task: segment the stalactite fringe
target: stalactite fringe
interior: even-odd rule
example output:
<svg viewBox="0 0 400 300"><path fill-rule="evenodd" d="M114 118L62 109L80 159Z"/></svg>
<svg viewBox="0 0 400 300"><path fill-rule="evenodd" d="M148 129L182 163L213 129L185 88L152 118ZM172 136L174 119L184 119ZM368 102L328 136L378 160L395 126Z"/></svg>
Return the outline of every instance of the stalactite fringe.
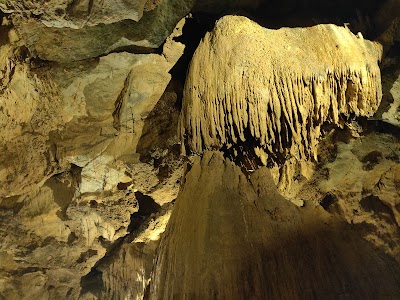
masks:
<svg viewBox="0 0 400 300"><path fill-rule="evenodd" d="M268 157L279 155L286 158L309 159L316 157L316 147L321 136L321 128L326 122L340 125L341 117L358 116L371 116L377 109L381 99L381 81L378 63L382 52L380 45L363 39L361 35L354 35L348 29L334 25L319 25L307 28L284 28L277 30L265 29L247 18L235 16L227 16L218 21L213 32L207 34L196 51L191 63L186 82L181 120L181 135L187 147L196 154L208 149L228 148L249 138L249 132L255 152L266 165Z"/></svg>

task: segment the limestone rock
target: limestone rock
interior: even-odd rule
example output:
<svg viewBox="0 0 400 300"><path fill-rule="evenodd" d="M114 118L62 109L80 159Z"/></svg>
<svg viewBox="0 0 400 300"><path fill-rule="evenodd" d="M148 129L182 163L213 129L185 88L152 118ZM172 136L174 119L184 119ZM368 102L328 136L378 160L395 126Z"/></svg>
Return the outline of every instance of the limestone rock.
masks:
<svg viewBox="0 0 400 300"><path fill-rule="evenodd" d="M400 92L399 88L400 76L400 58L398 50L400 46L400 12L399 15L391 24L384 33L380 35L378 39L385 47L385 54L382 63L382 82L383 98L380 106L373 118L377 120L382 120L395 126L400 126Z"/></svg>
<svg viewBox="0 0 400 300"><path fill-rule="evenodd" d="M185 185L178 197L169 223L160 243L150 290L150 299L245 299L270 299L335 298L345 295L350 298L372 297L377 298L385 297L394 298L400 296L400 267L388 256L380 253L360 237L357 232L320 209L311 207L298 208L278 194L270 176L268 169L264 167L254 172L248 180L240 169L218 152L205 152L203 158L197 158L186 177Z"/></svg>
<svg viewBox="0 0 400 300"><path fill-rule="evenodd" d="M131 291L142 295L148 280L157 241L165 226L170 214L152 216L154 211L148 209L147 201L158 207L175 199L179 188L182 167L176 145L179 111L176 105L181 89L171 83L169 71L182 54L184 46L171 38L165 43L166 55L154 54L113 53L98 58L64 64L38 60L33 57L14 28L9 17L5 17L0 33L7 33L0 40L0 147L2 151L0 158L0 279L0 298L13 299L77 299L92 294L84 291L85 285L82 281L103 258L116 251L115 265L101 265L104 275L104 284L110 287L105 293L127 295L121 290L133 277L137 284ZM138 246L134 256L128 257L123 249L133 255L129 242L123 243L124 239L136 240L133 246ZM127 279L120 285L115 285L111 280L116 277ZM140 249L147 249L148 255L135 257ZM132 264L121 270L120 265L128 262ZM179 35L181 31L178 27L173 35ZM134 275L126 277L128 268ZM141 228L143 221L149 226ZM145 276L136 277L145 271ZM160 117L160 111L167 114Z"/></svg>
<svg viewBox="0 0 400 300"><path fill-rule="evenodd" d="M390 105L390 107L388 111L383 113L382 115L382 119L396 126L400 127L400 75L393 84L392 89L391 87L390 92L393 98L393 102Z"/></svg>
<svg viewBox="0 0 400 300"><path fill-rule="evenodd" d="M0 159L0 196L20 195L43 183L55 173L68 169L71 164L82 168L81 176L80 193L104 192L115 189L118 184L132 182L132 177L127 175L127 167L118 157L126 155L134 155L143 130L148 127L146 119L156 106L170 81L171 76L168 72L182 54L184 46L180 43L173 41L173 36L179 36L184 20L183 19L179 26L165 44L166 55L149 54L113 53L99 58L66 64L49 64L35 65L21 39L9 24L7 31L11 43L1 46L1 71L0 122L4 130L0 131L2 155ZM176 195L176 187L171 187L171 193ZM178 143L176 139L170 143Z"/></svg>
<svg viewBox="0 0 400 300"><path fill-rule="evenodd" d="M319 26L307 29L266 30L240 17L226 17L217 24L216 31L208 34L200 46L192 64L181 123L189 140L194 131L199 141L217 127L205 127L203 120L219 120L219 144L210 148L235 149L238 158L249 153L241 149L248 141L260 160L266 158L265 152L277 161L285 160L285 165L274 169L276 178L296 207L276 192L268 169L254 165L250 158L244 172L219 153L205 152L203 158L181 157L178 127L186 65L181 55L192 56L181 41L192 46L198 25L185 26L182 17L192 9L194 0L101 0L0 0L0 154L0 299L84 299L201 298L255 298L336 297L398 297L399 277L399 191L398 141L388 134L359 135L350 142L323 142L317 153L320 164L302 159L313 156L320 133L318 127L326 121L341 126L358 126L347 119L348 115L371 115L379 102L379 72L376 68L380 47L335 26ZM255 8L266 1L221 1L197 0L195 10L217 14L228 9ZM322 8L333 1L267 1L275 14L285 14L298 4L321 3ZM384 94L394 103L397 75L388 69L384 77ZM295 53L283 65L260 54ZM271 89L275 87L275 100L266 104L260 101ZM332 147L338 150L337 157L325 159L320 155ZM190 106L190 99L202 100L212 100L197 108ZM182 180L183 160L194 163L186 168L187 176ZM266 36L277 36L272 45L263 44ZM305 42L306 31L316 36L309 43ZM383 64L393 66L392 56L387 55ZM267 73L276 85L263 82ZM210 47L209 56L203 55L206 43ZM231 102L238 95L247 101ZM353 55L360 49L365 50L365 55ZM249 76L256 65L257 75ZM230 33L223 39L220 32ZM341 0L339 7L349 4ZM200 89L193 93L190 86Z"/></svg>
<svg viewBox="0 0 400 300"><path fill-rule="evenodd" d="M399 216L400 198L399 190L400 150L399 138L390 134L378 133L370 133L362 136L360 140L352 139L346 143L342 141L335 141L331 138L324 142L324 148L329 144L335 145L336 150L333 158L320 157L321 166L310 181L317 185L316 189L321 193L318 200L326 210L358 228L363 234L365 238L383 251L389 254L399 261L400 257L400 239L399 233L400 227ZM310 190L310 183L304 189L299 191L299 198L310 200L316 196L310 196L306 190Z"/></svg>
<svg viewBox="0 0 400 300"><path fill-rule="evenodd" d="M48 180L43 187L38 190L36 194L21 196L16 199L0 199L0 222L1 226L0 235L2 242L0 248L2 263L0 270L0 281L4 283L0 289L0 295L9 299L27 299L34 294L40 299L77 299L81 290L80 279L89 272L94 264L105 255L109 246L127 234L131 215L138 211L138 203L133 193L122 191L107 198L93 196L89 198L76 198L76 183L72 173L63 173ZM4 269L3 261L8 264Z"/></svg>
<svg viewBox="0 0 400 300"><path fill-rule="evenodd" d="M82 178L81 193L105 191L113 189L119 182L128 182L132 179L125 175L126 167L117 161L118 157L122 156L128 153L134 153L144 125L144 121L162 95L170 79L168 72L171 66L163 57L155 54L145 55L138 55L126 53L119 53L100 58L98 62L94 61L89 66L81 63L55 68L50 71L54 74L54 78L61 88L61 92L69 104L73 103L78 107L72 110L75 117L67 126L65 130L60 132L55 141L57 145L57 155L61 163L65 161L72 163L82 168Z"/></svg>
<svg viewBox="0 0 400 300"><path fill-rule="evenodd" d="M108 22L100 22L90 26L86 24L78 29L68 26L53 24L51 26L33 18L26 18L22 16L14 14L13 16L14 22L20 34L25 41L27 46L33 55L45 60L64 62L68 62L82 60L108 54L114 51L121 51L121 49L138 49L138 51L152 52L152 48L158 48L171 33L180 19L189 13L193 1L171 0L162 1L154 10L146 12L139 22L131 20L123 20L106 24ZM107 13L103 12L103 18L108 18Z"/></svg>
<svg viewBox="0 0 400 300"><path fill-rule="evenodd" d="M128 243L124 244L119 253L106 264L99 267L101 271L104 290L96 293L100 299L144 299L145 290L149 279L153 264L154 253L158 243L153 242L148 244L140 243Z"/></svg>
<svg viewBox="0 0 400 300"><path fill-rule="evenodd" d="M123 20L130 20L139 21L142 17L145 4L147 0L123 1L119 0L115 1L105 0L107 1L92 1L85 0L81 1L73 1L69 3L66 9L66 17L73 20L74 24L81 23L85 25L95 25L101 23L109 24L110 23L114 23Z"/></svg>
<svg viewBox="0 0 400 300"><path fill-rule="evenodd" d="M68 117L65 113L63 100L58 93L57 87L47 74L31 70L27 55L20 43L14 29L9 29L8 33L11 44L0 45L0 68L1 72L0 89L0 123L1 127L0 134L0 146L2 154L0 158L0 197L7 195L17 195L28 191L31 185L42 183L56 171L57 167L52 150L47 144L49 132L57 129L66 122ZM31 171L35 169L35 175Z"/></svg>
<svg viewBox="0 0 400 300"><path fill-rule="evenodd" d="M196 51L191 63L185 87L182 117L182 137L190 150L199 153L206 149L229 149L235 145L238 152L244 152L237 148L251 143L256 156L266 165L268 161L283 162L290 157L300 159L316 157L316 147L321 136L322 126L326 123L332 123L339 126L343 124L343 120L353 114L357 116L371 116L377 109L381 99L380 71L378 64L381 54L381 45L363 39L362 35L355 36L348 29L331 25L319 25L307 28L284 28L277 30L266 29L244 17L234 16L226 16L218 21L214 30L206 35ZM204 65L204 61L208 62L208 67Z"/></svg>
<svg viewBox="0 0 400 300"><path fill-rule="evenodd" d="M106 24L115 23L124 20L132 20L137 22L142 18L144 10L148 11L156 8L161 3L158 1L136 0L132 1L124 1L120 0L114 1L107 0L103 1L95 0L96 1L82 0L53 0L44 2L27 0L20 1L10 0L0 0L0 9L5 12L16 14L22 14L30 16L34 16L39 19L42 23L49 27L64 27L79 28L85 26L91 26L99 24ZM152 2L151 6L146 2Z"/></svg>
<svg viewBox="0 0 400 300"><path fill-rule="evenodd" d="M163 233L171 213L171 206L162 207L160 212L153 214L147 222L141 226L140 233L132 236L126 236L121 244L110 254L99 261L94 269L81 280L82 289L81 296L84 300L92 295L101 299L124 299L128 298L139 299L144 299L145 294L149 283L153 266L153 262L161 234ZM140 208L138 213L140 216Z"/></svg>

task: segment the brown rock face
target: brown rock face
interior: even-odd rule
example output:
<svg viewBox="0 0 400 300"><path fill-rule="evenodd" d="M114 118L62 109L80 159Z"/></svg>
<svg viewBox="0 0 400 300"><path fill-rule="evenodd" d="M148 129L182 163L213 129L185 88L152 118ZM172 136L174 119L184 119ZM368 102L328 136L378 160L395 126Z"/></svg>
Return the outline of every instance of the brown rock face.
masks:
<svg viewBox="0 0 400 300"><path fill-rule="evenodd" d="M135 20L136 11L125 7L138 5L143 7L143 1L74 1L68 9L72 9L73 16L52 14L50 10L46 10L42 5L38 5L41 11L40 18L32 18L26 17L27 13L24 9L13 10L13 20L20 35L26 40L26 45L33 55L45 60L64 62L77 61L100 56L116 51L127 50L141 52L152 52L154 48L159 48L173 30L179 20L189 13L193 1L171 0L164 0L152 10L145 12L142 18ZM79 11L79 9L90 9L88 13ZM49 8L52 3L58 1L50 1ZM87 7L90 2L92 6Z"/></svg>
<svg viewBox="0 0 400 300"><path fill-rule="evenodd" d="M83 0L0 0L0 300L26 300L81 299L85 300L134 299L399 299L400 230L400 54L400 21L392 22L398 13L398 0ZM180 154L182 145L195 152L202 152L203 158ZM382 64L377 65L381 50L380 44L368 41L383 32L378 38L384 49ZM242 14L248 17L230 16L214 22L226 13Z"/></svg>
<svg viewBox="0 0 400 300"><path fill-rule="evenodd" d="M206 152L202 159L196 158L193 166L186 177L185 185L178 197L171 218L161 242L151 285L150 299L329 299L396 298L400 296L400 268L391 258L376 250L359 236L350 226L340 222L319 208L297 208L278 194L267 168L258 169L248 180L240 169L218 152Z"/></svg>
<svg viewBox="0 0 400 300"><path fill-rule="evenodd" d="M185 87L182 117L182 136L191 151L199 153L206 149L225 148L229 149L238 144L253 144L254 151L265 166L268 160L283 162L288 158L293 157L300 159L315 157L318 142L324 124L331 123L340 126L352 114L359 116L371 116L377 109L381 99L380 71L378 65L382 50L379 45L363 39L362 35L356 36L344 28L331 25L320 25L308 28L284 28L277 30L266 29L244 17L228 16L218 21L213 32L208 33L197 49L192 61ZM204 61L209 63L206 67Z"/></svg>
<svg viewBox="0 0 400 300"><path fill-rule="evenodd" d="M184 46L174 41L172 36L164 43L165 54L112 53L98 58L65 64L36 60L26 46L26 41L16 32L10 16L2 16L0 52L0 126L0 299L74 299L118 295L123 298L133 294L138 297L144 292L152 265L152 258L157 240L165 227L169 214L162 214L156 221L148 219L161 205L175 200L181 175L177 129L179 111L176 105L181 89L170 82L171 76L168 72L182 54ZM105 290L86 288L90 285L91 269L96 266L104 274L101 285ZM104 256L110 257L111 248L116 253L115 266L99 265ZM120 269L121 264L128 270L135 269L140 276L125 277L126 271ZM148 249L149 256L136 256L140 249ZM120 244L129 237L127 252ZM155 202L155 209L146 209L147 202ZM112 281L116 275L123 280L117 284ZM132 277L137 282L127 290ZM176 28L176 36L181 30L182 24ZM146 160L141 161L141 155L146 156ZM160 111L170 113L161 116Z"/></svg>
<svg viewBox="0 0 400 300"><path fill-rule="evenodd" d="M5 11L10 12L37 15L45 23L50 26L55 25L72 27L76 27L84 25L92 25L100 23L112 23L127 19L138 21L141 19L146 1L146 0L125 1L121 0L113 1L108 0L104 1L75 0L73 1L58 0L44 1L35 1L25 0L21 1L5 0L0 2L0 8Z"/></svg>

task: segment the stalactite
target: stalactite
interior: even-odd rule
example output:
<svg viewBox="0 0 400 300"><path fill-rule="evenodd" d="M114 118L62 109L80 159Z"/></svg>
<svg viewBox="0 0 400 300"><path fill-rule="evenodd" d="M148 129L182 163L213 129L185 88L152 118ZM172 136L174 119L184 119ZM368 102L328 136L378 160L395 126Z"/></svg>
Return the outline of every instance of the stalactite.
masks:
<svg viewBox="0 0 400 300"><path fill-rule="evenodd" d="M218 21L213 32L207 34L200 44L193 57L188 74L184 94L183 110L181 120L181 134L187 148L195 153L200 153L207 149L229 148L250 138L256 152L263 164L267 164L267 157L277 157L303 159L315 158L323 124L327 122L339 125L342 118L353 116L371 116L377 109L381 99L380 70L378 64L381 54L380 44L364 40L360 33L357 37L346 28L333 25L319 25L307 28L284 28L277 30L265 29L247 18L235 16L227 16Z"/></svg>

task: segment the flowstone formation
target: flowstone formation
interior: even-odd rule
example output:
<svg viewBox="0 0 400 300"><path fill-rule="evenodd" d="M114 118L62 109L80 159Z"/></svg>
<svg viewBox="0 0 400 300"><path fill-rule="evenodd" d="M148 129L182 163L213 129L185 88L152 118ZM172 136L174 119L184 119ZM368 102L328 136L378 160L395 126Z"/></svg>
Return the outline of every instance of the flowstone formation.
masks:
<svg viewBox="0 0 400 300"><path fill-rule="evenodd" d="M310 205L300 208L289 202L278 192L269 169L264 166L248 172L233 162L230 157L249 155L243 151L253 151L263 165L273 162L283 164L289 159L304 160L317 159L317 146L326 122L341 127L347 119L356 116L371 116L377 109L381 99L380 71L378 65L382 50L378 44L363 39L362 35L356 36L346 29L331 25L320 25L308 28L285 28L278 30L268 30L243 17L227 16L218 21L214 30L203 39L193 57L185 86L181 125L183 143L191 153L202 153L202 157L195 157L159 246L148 299L279 299L394 298L399 297L400 267L392 256L397 250L383 247L387 253L373 247L350 225L327 212L329 199L316 206ZM361 201L363 209L376 206L391 216L389 204L382 209L376 197L371 194ZM385 231L396 241L395 232L399 229L396 225ZM334 190L338 178L333 177L328 182ZM336 170L336 166L332 166L332 175ZM394 216L389 222L397 222Z"/></svg>
<svg viewBox="0 0 400 300"><path fill-rule="evenodd" d="M105 299L173 299L358 298L399 299L400 225L400 139L399 122L400 22L392 20L400 15L398 0L130 0L0 0L0 300ZM364 40L362 36L383 44L382 79L382 100L377 113L370 118L357 118L372 115L380 100L379 71L376 64L382 51L379 44ZM187 153L202 153L202 157L181 154L182 138ZM259 25L243 17L221 17L231 13L248 16Z"/></svg>
<svg viewBox="0 0 400 300"><path fill-rule="evenodd" d="M327 213L320 207L309 207L299 208L282 197L277 191L268 168L260 168L248 177L231 160L223 158L223 153L206 151L202 158L196 157L191 170L187 174L185 184L178 197L169 223L161 241L152 279L149 299L230 299L234 300L251 299L394 299L400 296L400 267L390 256L375 249L358 235L357 231Z"/></svg>
<svg viewBox="0 0 400 300"><path fill-rule="evenodd" d="M330 123L341 127L350 116L371 116L377 109L381 99L380 70L378 64L382 50L379 44L365 40L360 33L357 37L347 29L333 25L319 25L308 28L284 28L277 30L266 29L244 17L228 16L218 20L214 30L206 35L196 51L190 66L185 88L182 116L182 136L190 151L200 153L206 149L232 149L236 152L243 152L236 145L252 144L252 149L265 166L270 161L281 163L293 156L296 160L316 158L316 150L323 126ZM204 61L208 62L206 67Z"/></svg>

